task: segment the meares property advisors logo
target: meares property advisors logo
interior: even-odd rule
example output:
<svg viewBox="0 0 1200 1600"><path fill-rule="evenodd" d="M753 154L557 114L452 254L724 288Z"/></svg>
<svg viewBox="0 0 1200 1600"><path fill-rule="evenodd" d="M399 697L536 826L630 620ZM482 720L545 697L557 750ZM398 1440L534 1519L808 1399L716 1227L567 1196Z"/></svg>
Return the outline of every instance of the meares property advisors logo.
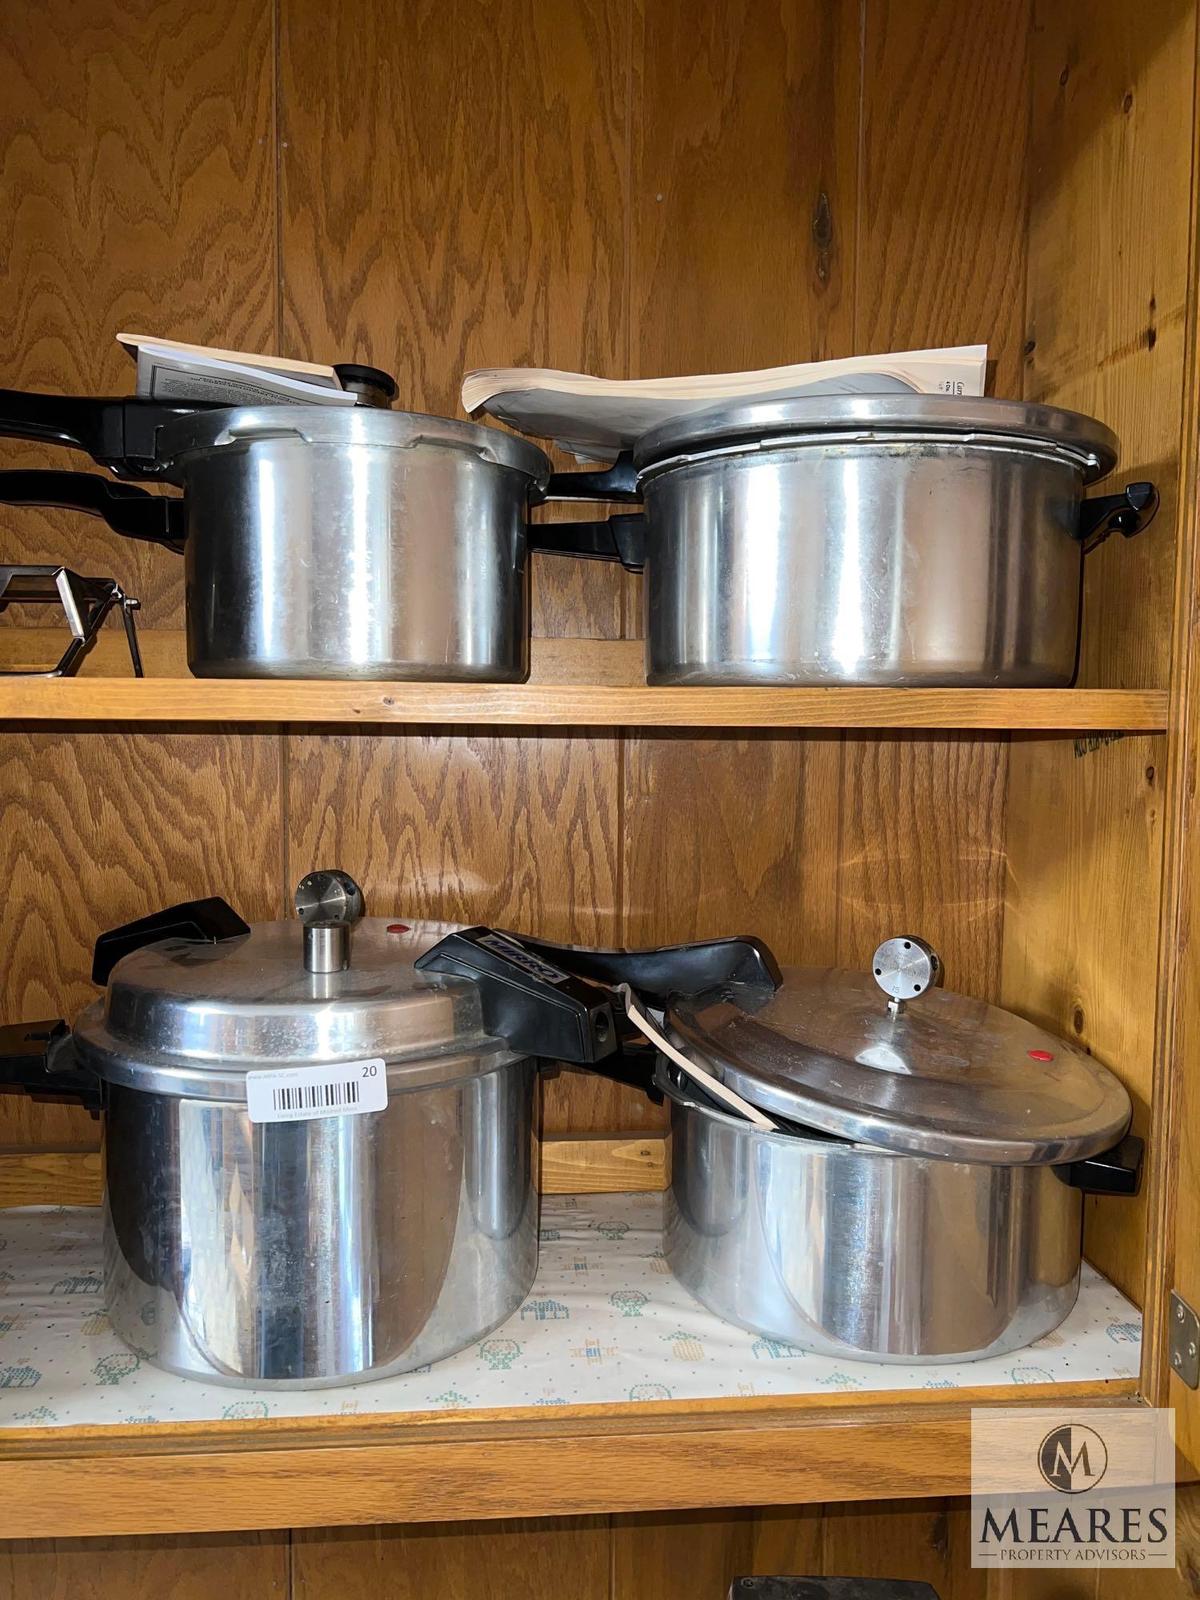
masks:
<svg viewBox="0 0 1200 1600"><path fill-rule="evenodd" d="M1043 1441L1038 1454L1038 1465L1042 1478L1048 1486L1063 1493L1076 1494L1092 1489L1103 1479L1108 1463L1107 1448L1100 1434L1093 1428L1078 1424L1068 1424L1052 1429Z"/></svg>
<svg viewBox="0 0 1200 1600"><path fill-rule="evenodd" d="M978 1409L972 1412L972 1562L974 1566L1130 1565L1167 1568L1174 1565L1174 1461L1173 1412L1143 1406L1096 1410L1093 1421L1058 1416L1044 1408Z"/></svg>

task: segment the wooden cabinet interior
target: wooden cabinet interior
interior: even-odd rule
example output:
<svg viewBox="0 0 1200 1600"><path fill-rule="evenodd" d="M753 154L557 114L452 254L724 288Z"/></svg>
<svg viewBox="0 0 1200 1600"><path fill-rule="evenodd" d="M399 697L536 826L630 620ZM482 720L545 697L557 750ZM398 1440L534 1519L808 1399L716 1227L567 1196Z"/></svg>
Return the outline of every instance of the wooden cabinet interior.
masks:
<svg viewBox="0 0 1200 1600"><path fill-rule="evenodd" d="M485 12L460 0L397 9L381 0L216 1L186 13L156 0L9 0L0 124L4 257L0 320L8 384L121 391L131 381L117 329L391 367L406 407L452 412L465 366L521 361L632 376L988 339L996 391L1094 411L1122 436L1124 475L1158 480L1164 508L1147 536L1111 542L1087 562L1081 685L1099 688L1181 687L1191 589L1181 586L1175 647L1176 532L1190 531L1191 467L1178 492L1184 402L1195 374L1191 238L1196 9L1192 0L909 0L739 0L704 8L684 0L499 0ZM1172 1251L1168 1102L1177 1074L1163 994L1175 994L1189 1030L1200 1012L1190 979L1169 990L1182 889L1185 725L1177 696L1170 735L828 731L161 729L11 727L0 733L3 1017L69 1015L90 998L90 944L98 929L173 898L225 891L249 918L282 914L295 879L314 865L345 866L379 909L529 928L576 942L650 943L752 928L787 962L863 963L882 934L914 929L942 949L950 985L1020 1009L1086 1045L1127 1080L1152 1146L1152 1180L1138 1205L1090 1203L1087 1254L1149 1313L1150 1394L1159 1394L1162 1309ZM2 553L113 574L142 599L148 630L183 626L178 560L57 512L7 518ZM634 640L640 632L638 580L599 565L537 558L533 582L539 634ZM566 1073L546 1086L546 1125L554 1131L657 1130L661 1113L631 1094ZM21 1149L94 1144L94 1125L80 1112L4 1099L0 1144ZM552 1530L628 1594L641 1558L597 1556L588 1524ZM288 1592L275 1535L247 1546L263 1592ZM314 1534L292 1550L292 1594L321 1595ZM12 1595L38 1592L20 1564L46 1552L12 1555ZM418 1548L457 1571L449 1532ZM348 1540L375 1573L385 1537ZM36 448L5 445L5 465L38 465ZM1193 1243L1178 1269L1193 1286L1200 1270ZM896 1545L895 1572L922 1576Z"/></svg>

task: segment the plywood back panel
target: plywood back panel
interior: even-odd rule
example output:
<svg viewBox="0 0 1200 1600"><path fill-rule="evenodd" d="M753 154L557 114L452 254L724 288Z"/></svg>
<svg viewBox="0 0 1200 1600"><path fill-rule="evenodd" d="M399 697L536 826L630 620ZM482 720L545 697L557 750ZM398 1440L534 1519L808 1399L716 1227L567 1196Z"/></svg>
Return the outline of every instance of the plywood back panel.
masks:
<svg viewBox="0 0 1200 1600"><path fill-rule="evenodd" d="M314 0L280 0L274 43L232 1L223 34L195 33L189 77L210 117L231 116L226 190L216 204L199 132L167 122L166 149L145 147L143 162L175 162L157 181L177 198L158 246L175 277L206 228L238 231L225 288L200 314L185 277L151 282L187 312L164 332L276 346L293 355L368 360L397 371L404 406L453 412L464 366L517 360L632 374L761 364L934 339L990 338L1007 373L1019 343L1026 149L1023 122L1011 113L1025 92L1025 8L988 0L984 17L942 0L912 8L791 0L702 11L672 0L644 8L630 0L503 0L484 17L469 3L409 7L402 28L384 0L352 0L332 13ZM248 890L246 904L285 908L295 879L313 866L339 864L362 876L374 908L531 928L578 941L660 942L745 929L763 932L785 961L864 961L884 933L911 927L941 944L955 985L992 995L1000 968L1004 738L529 734L343 735L311 730L280 741L269 802L256 770L228 771L230 815L188 871L210 889L239 887L228 867L248 847L269 894ZM638 585L609 568L546 558L534 563L536 629L611 638L640 631ZM625 1090L568 1074L547 1086L548 1127L654 1127L661 1113ZM155 41L129 82L145 103L183 71L170 12L150 7L137 21ZM72 865L44 848L36 893L42 914L69 889ZM101 264L96 299L107 318L129 321L125 270ZM75 131L80 151L105 149L114 114L101 96ZM49 55L24 63L34 110L63 72ZM79 920L75 969L101 911L90 904ZM118 265L128 242L119 217L107 219ZM921 97L912 88L917 56L934 61ZM150 910L156 885L131 893L129 909ZM104 186L95 162L80 162L78 183ZM212 805L181 784L183 814ZM13 782L18 801L34 792L32 770ZM171 140L202 172L190 183ZM152 620L178 619L167 592ZM83 259L71 295L87 296Z"/></svg>
<svg viewBox="0 0 1200 1600"><path fill-rule="evenodd" d="M1163 508L1151 529L1129 542L1116 537L1086 559L1081 683L1166 684L1169 676L1187 295L1195 48L1194 6L1165 0L1132 11L1117 0L1043 4L1036 0L1032 92L1032 144L1025 387L1027 397L1090 412L1111 426L1122 440L1121 480L1150 476L1161 486ZM1008 789L1007 879L1002 998L1083 1045L1124 1079L1133 1098L1137 1131L1150 1131L1159 971L1160 876L1168 776L1165 739L1140 737L1068 741L1023 736L1013 740ZM1089 1201L1086 1252L1132 1297L1141 1301L1146 1260L1146 1201Z"/></svg>
<svg viewBox="0 0 1200 1600"><path fill-rule="evenodd" d="M133 367L113 336L125 329L255 350L271 348L275 333L275 212L272 107L272 25L270 8L228 0L191 8L171 0L13 0L5 5L0 51L5 89L0 105L0 333L4 386L98 394L128 392ZM0 561L64 561L82 572L113 576L142 601L147 624L182 625L183 564L167 551L116 536L96 519L65 513L16 512L5 508L0 521ZM70 465L68 453L0 440L0 466Z"/></svg>

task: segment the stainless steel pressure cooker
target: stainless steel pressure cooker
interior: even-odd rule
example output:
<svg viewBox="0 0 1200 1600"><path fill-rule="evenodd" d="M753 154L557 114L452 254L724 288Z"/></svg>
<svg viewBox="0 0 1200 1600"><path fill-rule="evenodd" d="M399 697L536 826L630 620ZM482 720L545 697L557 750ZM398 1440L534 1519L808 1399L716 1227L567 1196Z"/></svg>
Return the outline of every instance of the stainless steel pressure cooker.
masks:
<svg viewBox="0 0 1200 1600"><path fill-rule="evenodd" d="M83 472L0 471L0 503L65 507L97 515L125 536L168 545L184 554L188 663L194 675L223 677L521 681L529 672L528 550L539 547L539 525L529 523L528 507L547 499L582 499L589 474L551 475L549 458L535 445L494 428L369 405L336 408L310 404L230 408L162 403L136 397L100 399L0 391L0 434L81 448L121 477L181 486L183 497L156 496L134 484ZM374 394L395 392L388 374L374 373Z"/></svg>
<svg viewBox="0 0 1200 1600"><path fill-rule="evenodd" d="M534 1089L540 1058L577 1063L626 1079L608 989L571 971L576 959L634 983L665 1005L669 993L731 981L773 982L774 962L755 941L729 940L643 953L579 952L523 943L505 933L363 917L361 894L342 873L311 874L297 890L298 919L248 926L221 900L190 902L112 931L98 940L93 976L107 991L69 1030L61 1022L0 1031L0 1083L38 1095L80 1099L105 1114L105 1294L114 1330L146 1359L181 1375L237 1386L317 1387L386 1377L460 1351L514 1312L532 1285L538 1257L538 1129Z"/></svg>
<svg viewBox="0 0 1200 1600"><path fill-rule="evenodd" d="M910 936L882 943L867 974L837 969L786 969L781 985L735 986L669 1004L667 1019L675 1046L777 1123L766 1133L721 1109L663 1059L656 1080L671 1102L672 1167L665 1249L673 1272L711 1311L752 1330L839 1358L913 1362L974 1359L1020 1348L1054 1328L1074 1306L1080 1281L1083 1192L1132 1194L1140 1172L1141 1142L1127 1136L1131 1102L1115 1076L1077 1047L1002 1009L938 988L939 962L924 942Z"/></svg>
<svg viewBox="0 0 1200 1600"><path fill-rule="evenodd" d="M1083 500L1083 488L1114 470L1119 442L1110 430L1092 418L1044 405L939 396L858 395L757 402L690 415L649 431L596 488L599 497L642 498L645 520L617 519L608 542L597 532L593 552L644 564L647 681L663 685L829 685L1050 686L1070 684L1077 670L1083 555L1115 530L1130 536L1146 526L1158 505L1153 485L1136 482L1117 495ZM579 534L565 533L562 548L578 553Z"/></svg>

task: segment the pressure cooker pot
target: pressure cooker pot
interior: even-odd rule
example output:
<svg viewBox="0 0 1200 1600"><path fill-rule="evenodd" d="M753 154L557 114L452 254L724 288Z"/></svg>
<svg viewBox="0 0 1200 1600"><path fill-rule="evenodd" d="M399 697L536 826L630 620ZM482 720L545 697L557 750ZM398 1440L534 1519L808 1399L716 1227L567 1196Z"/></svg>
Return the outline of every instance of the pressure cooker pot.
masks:
<svg viewBox="0 0 1200 1600"><path fill-rule="evenodd" d="M106 991L75 1023L0 1030L0 1082L41 1096L78 1098L105 1114L105 1296L113 1329L146 1359L178 1374L236 1386L320 1387L388 1377L467 1347L515 1311L532 1286L538 1258L538 1127L534 1086L542 1059L572 1062L625 1079L609 990L572 972L573 961L597 962L666 1003L670 991L735 981L743 969L756 982L771 981L772 959L755 941L730 940L644 953L562 951L499 932L362 917L362 895L343 873L310 874L297 891L298 919L247 926L221 899L187 903L114 930L98 940L93 977Z"/></svg>
<svg viewBox="0 0 1200 1600"><path fill-rule="evenodd" d="M939 962L924 942L910 936L881 944L868 974L838 969L786 969L781 985L728 989L671 1002L666 1019L673 1044L774 1122L767 1132L721 1109L663 1059L656 1078L671 1103L672 1173L666 1224L666 1257L673 1272L708 1308L740 1326L826 1355L898 1362L969 1360L1019 1349L1056 1327L1076 1303L1081 1265L1082 1193L1131 1194L1137 1189L1141 1142L1127 1135L1131 1102L1117 1078L1083 1051L1007 1011L938 988Z"/></svg>
<svg viewBox="0 0 1200 1600"><path fill-rule="evenodd" d="M644 564L646 671L651 685L1062 686L1072 682L1078 665L1083 555L1115 530L1130 536L1149 524L1158 503L1153 484L1135 482L1116 495L1084 500L1082 490L1115 468L1119 441L1101 422L1059 408L984 398L861 395L813 397L738 405L690 415L650 430L596 488L600 497L637 492L644 504L643 524L619 518L607 543L598 537L592 553Z"/></svg>
<svg viewBox="0 0 1200 1600"><path fill-rule="evenodd" d="M134 483L82 472L0 471L0 503L71 508L101 517L118 533L183 551L188 664L199 677L521 681L529 672L528 550L539 548L540 530L527 516L531 504L582 497L588 474L551 475L549 458L535 446L498 429L378 406L265 405L234 408L162 403L137 397L100 399L0 390L0 434L80 448L120 477L181 487L183 496L154 495ZM394 381L377 372L375 389L395 393ZM564 540L561 523L552 538L556 550Z"/></svg>

